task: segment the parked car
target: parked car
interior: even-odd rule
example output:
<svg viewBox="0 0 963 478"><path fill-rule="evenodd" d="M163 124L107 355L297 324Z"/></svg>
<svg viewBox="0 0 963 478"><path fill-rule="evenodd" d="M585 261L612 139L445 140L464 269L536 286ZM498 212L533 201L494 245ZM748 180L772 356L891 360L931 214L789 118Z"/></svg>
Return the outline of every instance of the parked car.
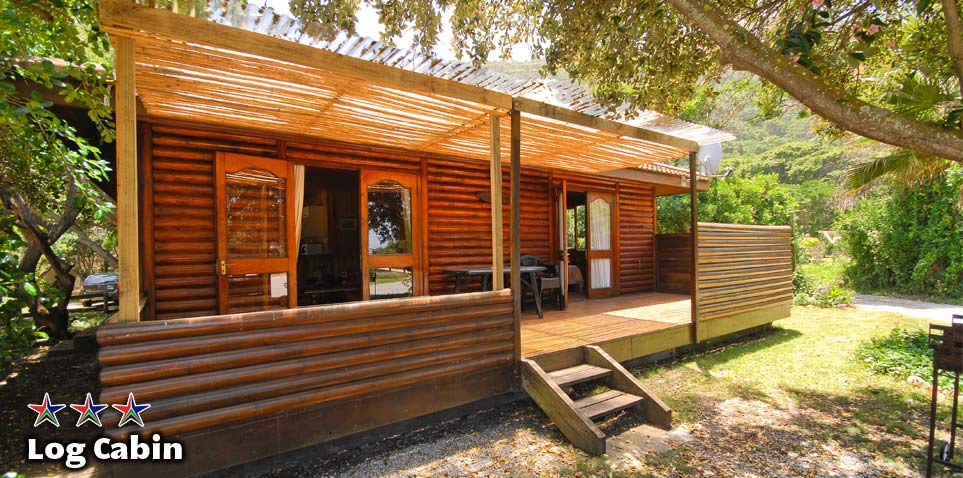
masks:
<svg viewBox="0 0 963 478"><path fill-rule="evenodd" d="M116 301L118 298L118 272L93 274L86 277L83 282L81 294L98 294L100 297L94 297L84 298L81 303L86 307L90 307L95 303L103 301L105 292L108 301Z"/></svg>

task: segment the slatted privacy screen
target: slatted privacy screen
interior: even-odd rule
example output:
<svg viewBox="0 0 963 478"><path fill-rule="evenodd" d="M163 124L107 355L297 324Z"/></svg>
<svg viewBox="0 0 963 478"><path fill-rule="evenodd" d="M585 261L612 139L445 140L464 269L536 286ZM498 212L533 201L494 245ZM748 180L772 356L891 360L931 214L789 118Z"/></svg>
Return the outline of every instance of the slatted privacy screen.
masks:
<svg viewBox="0 0 963 478"><path fill-rule="evenodd" d="M710 223L699 223L698 248L698 267L699 319L705 321L770 308L789 305L792 300L792 234L790 226L762 226Z"/></svg>

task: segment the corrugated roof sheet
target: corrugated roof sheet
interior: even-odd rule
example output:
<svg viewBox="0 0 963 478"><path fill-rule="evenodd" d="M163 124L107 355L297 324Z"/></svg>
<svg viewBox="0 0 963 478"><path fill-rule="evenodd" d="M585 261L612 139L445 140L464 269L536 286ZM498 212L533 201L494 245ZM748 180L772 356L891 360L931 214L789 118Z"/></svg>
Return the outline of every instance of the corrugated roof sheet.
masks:
<svg viewBox="0 0 963 478"><path fill-rule="evenodd" d="M723 131L671 117L652 110L645 110L632 117L610 112L597 102L589 89L570 82L546 79L526 80L517 78L488 69L452 60L445 60L422 53L414 49L401 49L370 38L340 34L330 41L323 39L329 31L318 25L305 25L290 16L276 14L272 8L245 6L241 0L231 0L227 2L209 1L205 15L211 21L321 48L344 55L432 76L437 78L455 81L518 97L531 99L597 117L604 118L695 142L701 145L723 142L735 139L733 135Z"/></svg>

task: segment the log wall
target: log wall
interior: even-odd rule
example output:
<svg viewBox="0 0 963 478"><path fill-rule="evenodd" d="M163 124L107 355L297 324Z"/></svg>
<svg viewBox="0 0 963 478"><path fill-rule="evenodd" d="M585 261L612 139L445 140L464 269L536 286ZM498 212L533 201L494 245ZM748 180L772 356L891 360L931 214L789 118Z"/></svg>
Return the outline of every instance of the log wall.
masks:
<svg viewBox="0 0 963 478"><path fill-rule="evenodd" d="M447 268L490 264L491 244L491 221L490 204L478 196L491 190L488 164L452 158L422 157L413 153L326 142L290 141L244 135L198 126L142 123L142 225L144 285L150 301L144 315L159 320L210 315L217 311L216 238L214 188L214 156L221 151L287 159L311 166L355 170L365 168L418 174L426 187L422 212L427 215L427 246L426 263L428 292L432 295L451 294L455 278L441 272ZM621 260L616 263L620 294L655 290L654 228L655 224L654 187L641 183L567 174L555 177L568 180L573 189L612 192L618 195L619 244L622 249ZM551 220L550 173L524 167L521 185L521 253L535 255L547 262L551 261ZM504 230L505 258L509 255L510 204L504 200ZM509 197L509 168L503 167L504 197ZM477 281L465 290L479 290Z"/></svg>
<svg viewBox="0 0 963 478"><path fill-rule="evenodd" d="M657 291L682 294L691 294L691 265L690 234L683 233L681 234L656 234L657 286Z"/></svg>
<svg viewBox="0 0 963 478"><path fill-rule="evenodd" d="M123 428L112 434L160 432L165 438L185 436L275 417L280 424L286 415L323 406L333 411L314 423L298 425L301 443L324 441L510 392L513 378L513 322L510 290L433 297L423 297L311 307L277 311L102 326L98 331L101 390L101 403L122 403L133 390L139 402L152 404L144 416L146 429ZM353 414L337 413L336 405L351 410L368 399L403 389L418 390L420 406L387 403L370 412L379 419L356 421ZM228 457L248 453L244 440L224 440L228 448L218 451ZM493 378L467 382L460 378L474 374ZM278 443L280 437L267 437L268 443ZM273 447L269 453L286 452Z"/></svg>
<svg viewBox="0 0 963 478"><path fill-rule="evenodd" d="M428 267L430 294L435 295L452 293L455 281L454 277L443 273L443 269L491 264L491 203L479 198L480 193L490 194L490 172L487 163L428 159L427 166ZM550 258L550 236L551 204L547 173L523 168L521 186L521 253L537 256L547 263ZM510 170L503 167L503 231L504 257L510 257L510 205L507 199L510 195ZM466 290L479 290L480 284L477 280L467 285Z"/></svg>
<svg viewBox="0 0 963 478"><path fill-rule="evenodd" d="M732 224L699 223L698 248L698 313L700 321L709 321L766 309L778 308L787 311L792 301L792 234L790 226L756 226Z"/></svg>
<svg viewBox="0 0 963 478"><path fill-rule="evenodd" d="M169 126L142 127L142 144L147 145L142 153L141 164L145 166L142 193L143 211L142 224L144 286L149 298L149 315L159 320L185 317L211 315L217 313L217 292L214 160L216 151L222 151L269 157L278 157L278 142L273 140Z"/></svg>
<svg viewBox="0 0 963 478"><path fill-rule="evenodd" d="M623 294L655 290L656 281L655 272L655 187L623 184L619 188L617 201L618 202L619 240L620 249L619 274L620 293Z"/></svg>

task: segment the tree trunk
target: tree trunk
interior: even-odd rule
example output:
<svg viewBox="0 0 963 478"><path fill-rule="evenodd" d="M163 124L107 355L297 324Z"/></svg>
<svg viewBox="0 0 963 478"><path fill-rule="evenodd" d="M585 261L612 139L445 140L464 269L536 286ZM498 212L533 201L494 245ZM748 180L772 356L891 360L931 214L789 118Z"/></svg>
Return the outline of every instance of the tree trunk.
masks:
<svg viewBox="0 0 963 478"><path fill-rule="evenodd" d="M947 31L947 43L948 49L959 84L961 96L961 101L963 101L963 26L961 26L960 10L957 0L943 0L942 5Z"/></svg>
<svg viewBox="0 0 963 478"><path fill-rule="evenodd" d="M788 93L815 113L834 123L843 129L884 143L963 163L963 133L958 130L947 130L901 115L854 98L845 92L826 83L822 78L778 53L736 22L726 17L714 3L703 0L668 0L673 7L697 26L721 48L720 60L736 69L748 71L770 82Z"/></svg>
<svg viewBox="0 0 963 478"><path fill-rule="evenodd" d="M46 258L55 276L53 285L63 296L48 308L37 298L28 299L28 307L38 328L46 332L51 339L55 341L69 337L69 314L67 310L76 279L71 273L72 266L54 252L52 246L75 222L81 210L82 201L77 200L77 187L71 178L66 187L63 213L57 219L53 226L48 226L30 207L27 201L16 192L0 188L0 194L4 207L16 216L18 225L28 244L28 248L20 264L21 271L35 274L40 257Z"/></svg>

